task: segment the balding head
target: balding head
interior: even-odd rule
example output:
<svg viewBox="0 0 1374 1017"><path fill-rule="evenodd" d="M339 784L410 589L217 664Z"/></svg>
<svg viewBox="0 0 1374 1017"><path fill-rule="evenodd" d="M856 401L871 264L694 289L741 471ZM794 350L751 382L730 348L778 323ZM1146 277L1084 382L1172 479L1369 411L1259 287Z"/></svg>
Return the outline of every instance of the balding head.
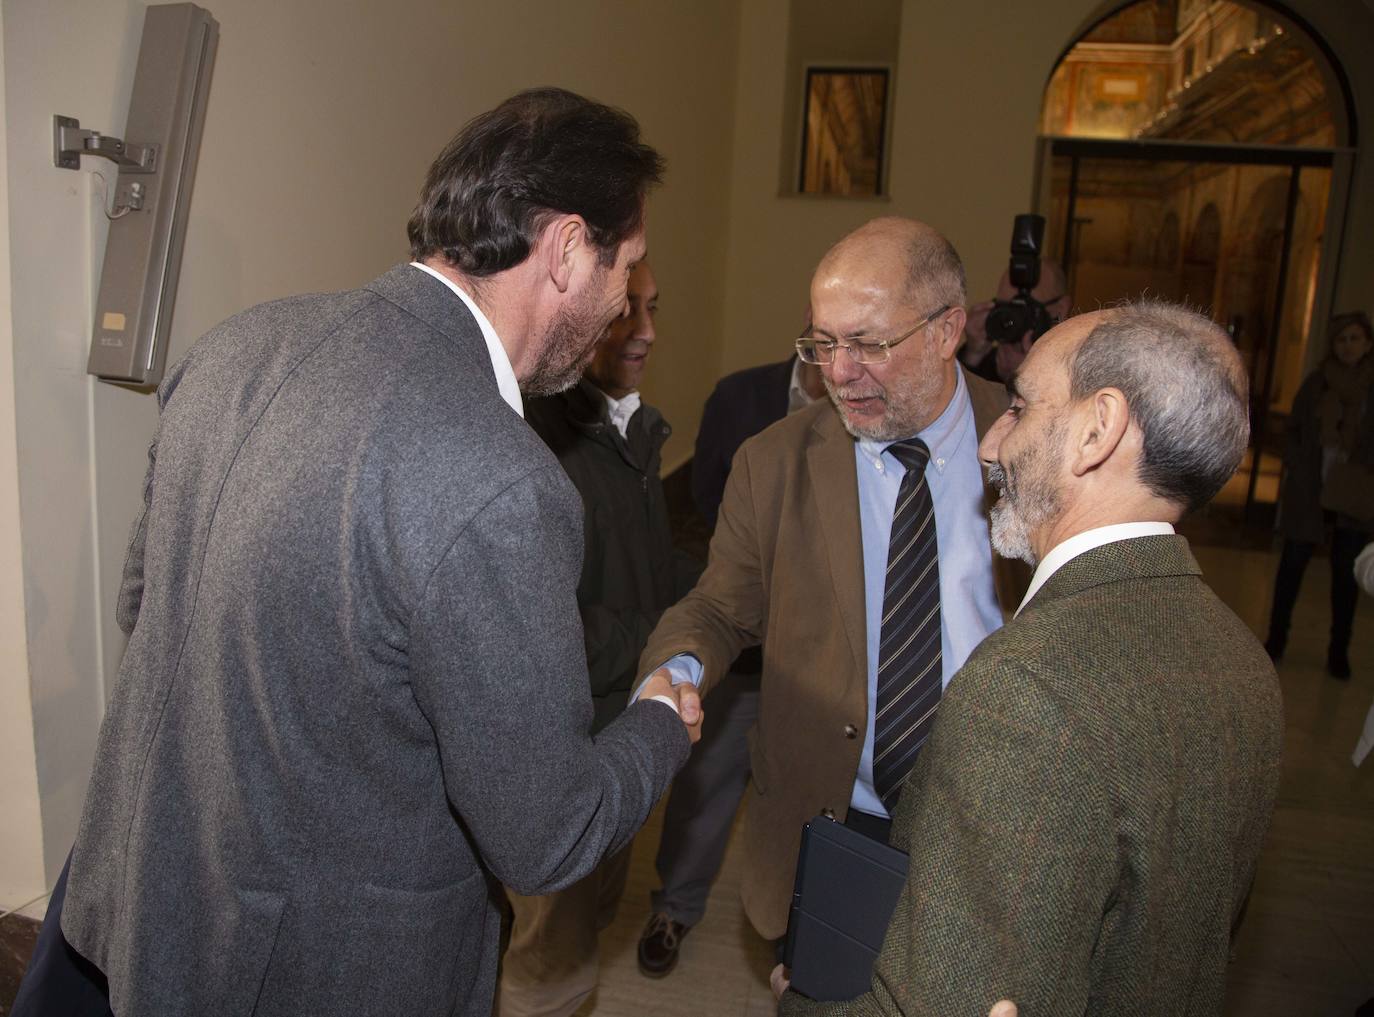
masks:
<svg viewBox="0 0 1374 1017"><path fill-rule="evenodd" d="M950 242L934 228L916 220L893 216L874 219L846 235L827 252L817 269L816 277L843 275L852 277L856 272L868 273L892 282L901 279L901 290L913 305L929 304L961 307L966 299L965 273L959 255Z"/></svg>
<svg viewBox="0 0 1374 1017"><path fill-rule="evenodd" d="M1193 511L1212 498L1235 472L1249 443L1248 381L1241 358L1226 332L1212 321L1184 307L1156 300L1142 300L1098 312L1089 319L1090 327L1069 359L1069 396L1081 400L1104 388L1117 388L1124 394L1132 417L1141 431L1144 440L1138 474L1142 483L1160 497Z"/></svg>
<svg viewBox="0 0 1374 1017"><path fill-rule="evenodd" d="M939 417L955 391L957 378L954 357L964 325L964 275L959 257L947 240L928 224L889 216L868 223L844 237L821 260L811 286L812 338L845 347L830 346L821 370L826 387L850 432L861 439L892 440L915 434ZM857 361L852 340L879 351Z"/></svg>
<svg viewBox="0 0 1374 1017"><path fill-rule="evenodd" d="M1102 526L1139 521L1173 522L1213 497L1233 474L1248 444L1247 383L1241 360L1225 332L1207 319L1182 307L1155 301L1144 301L1072 318L1053 329L1034 345L1010 384L1013 406L983 437L979 453L1002 497L992 510L993 546L1005 555L1035 562L1071 536Z"/></svg>

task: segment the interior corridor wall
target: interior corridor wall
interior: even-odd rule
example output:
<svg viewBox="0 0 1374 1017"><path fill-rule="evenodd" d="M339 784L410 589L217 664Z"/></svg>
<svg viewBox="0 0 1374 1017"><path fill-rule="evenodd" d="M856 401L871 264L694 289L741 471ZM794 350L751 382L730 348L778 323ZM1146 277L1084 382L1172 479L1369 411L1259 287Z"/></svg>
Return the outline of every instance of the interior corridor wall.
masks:
<svg viewBox="0 0 1374 1017"><path fill-rule="evenodd" d="M658 343L644 392L678 429L666 453L670 465L688 454L700 405L719 361L738 18L735 0L645 4L630 0L584 0L563 6L528 0L493 4L456 0L204 0L222 29L173 323L169 363L215 322L253 303L293 293L356 287L408 257L404 226L429 161L465 120L525 86L559 84L629 109L669 161L668 179L649 205L650 253L663 293ZM142 26L143 5L129 0L4 0L3 15L14 394L32 738L36 753L36 814L6 831L29 848L41 844L49 884L69 849L82 805L97 728L125 644L114 623L114 597L156 418L152 395L93 382L84 372L95 287L107 232L91 170L111 171L88 157L80 173L55 169L51 157L51 116L61 113L110 134L122 134ZM42 887L3 887L11 898Z"/></svg>
<svg viewBox="0 0 1374 1017"><path fill-rule="evenodd" d="M1121 5L1097 0L1045 0L1032 4L904 0L890 134L889 195L886 199L828 198L779 193L779 155L801 140L783 137L786 102L789 0L751 0L742 11L738 77L723 371L782 358L787 353L806 301L810 275L822 253L848 230L877 215L894 214L923 218L947 234L965 259L971 300L989 298L1007 261L1012 217L1031 208L1037 129L1044 87L1060 53L1098 17ZM1369 307L1374 283L1374 101L1374 6L1364 0L1286 0L1286 5L1327 41L1348 73L1361 122L1361 139L1335 303L1336 307ZM815 63L834 61L822 38L801 60Z"/></svg>
<svg viewBox="0 0 1374 1017"><path fill-rule="evenodd" d="M11 306L8 204L0 199L0 775L0 911L32 899L45 887L41 840L31 834L39 825L37 776L27 658L15 432L15 394ZM0 197L6 192L6 137L0 132ZM0 121L5 111L4 81L0 75ZM3 17L0 17L0 65L3 61Z"/></svg>

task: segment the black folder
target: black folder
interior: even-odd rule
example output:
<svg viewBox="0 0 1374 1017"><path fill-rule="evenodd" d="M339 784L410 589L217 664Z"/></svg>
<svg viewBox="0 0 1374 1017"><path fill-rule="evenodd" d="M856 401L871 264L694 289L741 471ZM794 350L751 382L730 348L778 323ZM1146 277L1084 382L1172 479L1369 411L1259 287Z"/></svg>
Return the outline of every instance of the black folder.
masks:
<svg viewBox="0 0 1374 1017"><path fill-rule="evenodd" d="M783 960L791 969L791 989L818 1001L849 1000L871 989L872 969L906 878L908 855L830 819L818 816L804 826Z"/></svg>

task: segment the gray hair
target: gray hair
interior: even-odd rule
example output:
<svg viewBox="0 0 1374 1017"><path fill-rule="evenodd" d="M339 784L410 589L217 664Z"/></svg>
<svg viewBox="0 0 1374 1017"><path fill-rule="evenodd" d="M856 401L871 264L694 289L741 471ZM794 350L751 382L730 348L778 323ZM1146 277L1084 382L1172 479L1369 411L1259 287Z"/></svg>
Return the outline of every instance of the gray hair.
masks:
<svg viewBox="0 0 1374 1017"><path fill-rule="evenodd" d="M1074 400L1083 399L1104 388L1113 387L1123 392L1130 412L1143 434L1143 449L1138 478L1154 494L1192 511L1209 501L1233 475L1247 448L1249 437L1248 382L1239 356L1226 332L1212 321L1182 306L1149 298L1115 307L1089 334L1074 354L1070 371L1070 394Z"/></svg>
<svg viewBox="0 0 1374 1017"><path fill-rule="evenodd" d="M923 295L931 299L934 304L949 307L963 306L966 302L966 278L964 266L957 251L949 240L933 229L927 227L913 237L907 248L908 292L911 296Z"/></svg>

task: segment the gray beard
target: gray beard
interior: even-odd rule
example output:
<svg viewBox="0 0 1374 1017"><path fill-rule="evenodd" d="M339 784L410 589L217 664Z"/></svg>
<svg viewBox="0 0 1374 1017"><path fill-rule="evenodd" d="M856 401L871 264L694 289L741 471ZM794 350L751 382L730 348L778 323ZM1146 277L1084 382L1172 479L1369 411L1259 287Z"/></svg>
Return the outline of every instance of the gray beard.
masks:
<svg viewBox="0 0 1374 1017"><path fill-rule="evenodd" d="M887 394L887 412L882 419L866 426L859 425L851 420L842 404L839 392L829 381L823 379L827 394L846 431L856 439L880 442L893 441L911 437L930 421L920 422L913 404L914 398L925 398L927 394L921 393L914 397L908 393L905 397L897 396L890 389ZM929 403L933 398L926 398Z"/></svg>
<svg viewBox="0 0 1374 1017"><path fill-rule="evenodd" d="M853 437L859 440L866 440L878 442L898 440L910 436L904 433L889 433L893 427L881 424L875 427L859 427L852 422L835 394L829 393L830 400L846 431Z"/></svg>
<svg viewBox="0 0 1374 1017"><path fill-rule="evenodd" d="M995 551L1005 558L1021 560L1034 567L1039 563L1031 547L1028 531L1004 495L993 507L990 514L990 531L991 543Z"/></svg>
<svg viewBox="0 0 1374 1017"><path fill-rule="evenodd" d="M999 493L999 499L990 512L990 537L993 548L1005 558L1022 560L1034 568L1040 562L1032 547L1031 530L1058 512L1058 491L1043 490L1035 478L1023 477L1023 481L1030 480L1017 495L1011 494L1005 472L1000 465L994 463L988 467L988 479Z"/></svg>

